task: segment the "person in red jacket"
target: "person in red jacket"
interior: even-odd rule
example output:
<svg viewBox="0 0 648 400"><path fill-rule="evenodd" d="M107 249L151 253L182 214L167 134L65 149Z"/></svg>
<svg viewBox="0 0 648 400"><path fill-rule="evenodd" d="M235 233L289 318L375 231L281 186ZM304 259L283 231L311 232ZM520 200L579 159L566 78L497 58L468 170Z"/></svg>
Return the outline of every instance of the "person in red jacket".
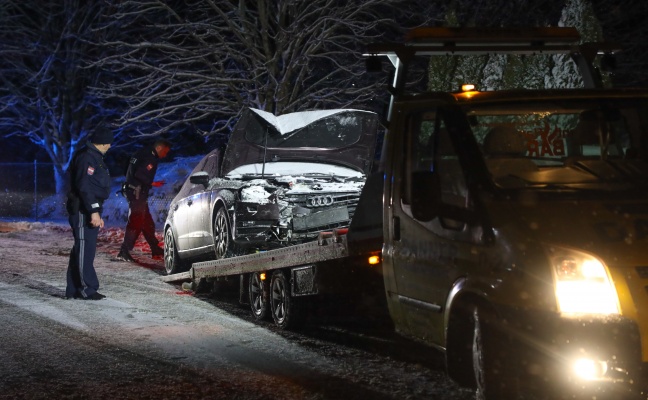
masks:
<svg viewBox="0 0 648 400"><path fill-rule="evenodd" d="M124 193L129 203L129 214L123 242L117 256L118 260L130 262L135 261L130 254L138 237L141 233L150 246L153 258L161 258L164 253L155 235L155 225L149 209L148 202L149 190L153 187L161 187L166 182L154 180L159 161L167 156L171 148L170 142L160 138L151 147L147 147L137 152L131 157L127 171L124 189Z"/></svg>
<svg viewBox="0 0 648 400"><path fill-rule="evenodd" d="M99 284L94 265L98 232L105 225L101 215L103 202L110 196L111 180L109 172L104 160L104 155L110 148L113 141L113 133L107 128L98 126L93 133L88 144L75 153L70 166L70 189L66 206L69 216L69 221L74 237L74 245L70 253L67 275L66 299L100 300L106 297L98 292Z"/></svg>

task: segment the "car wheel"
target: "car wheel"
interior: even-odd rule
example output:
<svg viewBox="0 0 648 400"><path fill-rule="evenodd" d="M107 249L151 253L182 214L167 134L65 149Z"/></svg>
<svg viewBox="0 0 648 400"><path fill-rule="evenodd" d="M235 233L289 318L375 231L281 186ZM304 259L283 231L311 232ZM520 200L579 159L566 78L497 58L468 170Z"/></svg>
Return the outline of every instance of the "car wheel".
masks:
<svg viewBox="0 0 648 400"><path fill-rule="evenodd" d="M167 275L173 274L184 271L184 265L180 259L178 253L175 240L172 229L168 228L165 233L164 240L164 262L165 270Z"/></svg>
<svg viewBox="0 0 648 400"><path fill-rule="evenodd" d="M262 280L260 272L255 272L250 275L249 282L249 300L253 316L258 320L263 320L269 318L268 296L268 292L266 280Z"/></svg>
<svg viewBox="0 0 648 400"><path fill-rule="evenodd" d="M217 209L214 219L213 228L214 250L216 260L225 258L228 250L230 234L228 218L225 208L221 206Z"/></svg>
<svg viewBox="0 0 648 400"><path fill-rule="evenodd" d="M294 299L290 295L290 290L288 281L285 275L282 271L278 270L273 273L270 286L270 307L275 324L282 329L294 328L299 322L299 314Z"/></svg>
<svg viewBox="0 0 648 400"><path fill-rule="evenodd" d="M496 318L492 313L481 307L475 307L472 315L473 329L472 348L474 377L476 386L476 399L485 400L517 398L514 373L508 366L511 362L506 355L506 340L501 333L496 333Z"/></svg>

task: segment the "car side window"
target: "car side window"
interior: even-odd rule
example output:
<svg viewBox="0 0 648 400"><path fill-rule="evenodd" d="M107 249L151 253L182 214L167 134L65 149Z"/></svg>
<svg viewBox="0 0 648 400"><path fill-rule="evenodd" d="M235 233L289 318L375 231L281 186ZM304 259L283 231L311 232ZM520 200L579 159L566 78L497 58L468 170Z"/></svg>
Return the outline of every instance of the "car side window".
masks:
<svg viewBox="0 0 648 400"><path fill-rule="evenodd" d="M220 155L219 153L215 153L208 156L206 161L202 170L203 171L208 173L210 179L215 177L219 177L219 173Z"/></svg>
<svg viewBox="0 0 648 400"><path fill-rule="evenodd" d="M402 198L405 212L413 216L408 208L411 203L412 183L409 178L416 172L433 172L438 176L439 188L437 194L439 202L446 205L462 208L472 208L468 193L468 187L463 169L459 160L459 154L453 145L447 125L441 112L427 112L412 115L409 120L405 152L408 154L404 161L403 191ZM454 230L461 230L465 226L464 222L458 221L439 215L439 220L444 228Z"/></svg>
<svg viewBox="0 0 648 400"><path fill-rule="evenodd" d="M436 173L439 179L439 186L437 194L441 203L458 207L467 208L471 207L465 175L459 160L459 156L452 143L447 125L441 112L414 113L410 118L407 139L405 144L407 155L405 159L404 174L405 183L402 188L401 198L405 204L410 204L409 193L411 193L411 182L409 178L413 173L427 171Z"/></svg>
<svg viewBox="0 0 648 400"><path fill-rule="evenodd" d="M433 164L431 155L425 150L430 146L435 123L436 114L432 112L422 114L415 114L411 115L408 121L407 139L404 144L404 151L407 155L403 159L403 184L401 188L401 198L403 203L408 205L411 204L410 194L411 192L411 177L413 172L422 171L430 171Z"/></svg>
<svg viewBox="0 0 648 400"><path fill-rule="evenodd" d="M193 169L186 177L184 182L177 196L179 198L183 198L189 196L197 191L196 187L199 186L194 184L190 182L190 176L197 172L203 171L206 161L207 157L203 157L199 162Z"/></svg>
<svg viewBox="0 0 648 400"><path fill-rule="evenodd" d="M463 169L460 163L458 154L452 145L448 131L442 123L437 132L436 145L433 158L436 160L436 169L440 178L440 190L441 202L450 205L469 208L470 204L468 194L468 190Z"/></svg>

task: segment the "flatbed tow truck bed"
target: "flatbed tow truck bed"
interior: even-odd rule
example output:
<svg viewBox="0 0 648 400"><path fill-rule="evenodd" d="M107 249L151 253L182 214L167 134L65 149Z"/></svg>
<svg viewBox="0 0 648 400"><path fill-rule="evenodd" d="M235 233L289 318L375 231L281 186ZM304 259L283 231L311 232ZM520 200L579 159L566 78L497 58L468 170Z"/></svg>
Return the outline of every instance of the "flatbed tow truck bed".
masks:
<svg viewBox="0 0 648 400"><path fill-rule="evenodd" d="M271 271L284 268L313 264L348 257L349 251L346 230L338 230L330 232L321 232L317 240L305 243L258 253L202 262L194 263L189 271L165 276L160 279L166 282L175 282L191 280L196 281L205 278L214 278L247 274L260 271Z"/></svg>
<svg viewBox="0 0 648 400"><path fill-rule="evenodd" d="M214 290L219 291L219 282L239 282L239 301L250 305L253 316L258 320L273 319L276 325L283 329L294 328L304 320L307 310L317 297L320 306L330 307L344 313L364 307L364 313L383 315L386 309L382 300L384 290L380 260L380 249L377 238L357 241L358 235L349 238L350 229L343 228L327 232L320 232L316 240L309 242L247 255L194 263L189 271L160 277L164 282L191 282L188 286L182 285L185 289L198 290L206 283L214 282ZM375 262L367 262L370 256Z"/></svg>

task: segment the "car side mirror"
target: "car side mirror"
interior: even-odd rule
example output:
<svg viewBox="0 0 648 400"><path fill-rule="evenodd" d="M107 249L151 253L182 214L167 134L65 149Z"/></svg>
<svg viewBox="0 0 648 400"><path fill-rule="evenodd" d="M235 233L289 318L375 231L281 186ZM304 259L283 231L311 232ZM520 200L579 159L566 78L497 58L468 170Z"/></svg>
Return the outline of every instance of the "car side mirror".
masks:
<svg viewBox="0 0 648 400"><path fill-rule="evenodd" d="M201 171L202 172L197 172L190 176L190 182L194 184L198 184L202 185L205 187L209 186L208 185L209 179L207 172Z"/></svg>
<svg viewBox="0 0 648 400"><path fill-rule="evenodd" d="M429 171L417 171L412 173L411 178L411 191L410 196L412 213L414 218L420 221L425 222L430 221L438 215L440 186L439 177L437 173Z"/></svg>

